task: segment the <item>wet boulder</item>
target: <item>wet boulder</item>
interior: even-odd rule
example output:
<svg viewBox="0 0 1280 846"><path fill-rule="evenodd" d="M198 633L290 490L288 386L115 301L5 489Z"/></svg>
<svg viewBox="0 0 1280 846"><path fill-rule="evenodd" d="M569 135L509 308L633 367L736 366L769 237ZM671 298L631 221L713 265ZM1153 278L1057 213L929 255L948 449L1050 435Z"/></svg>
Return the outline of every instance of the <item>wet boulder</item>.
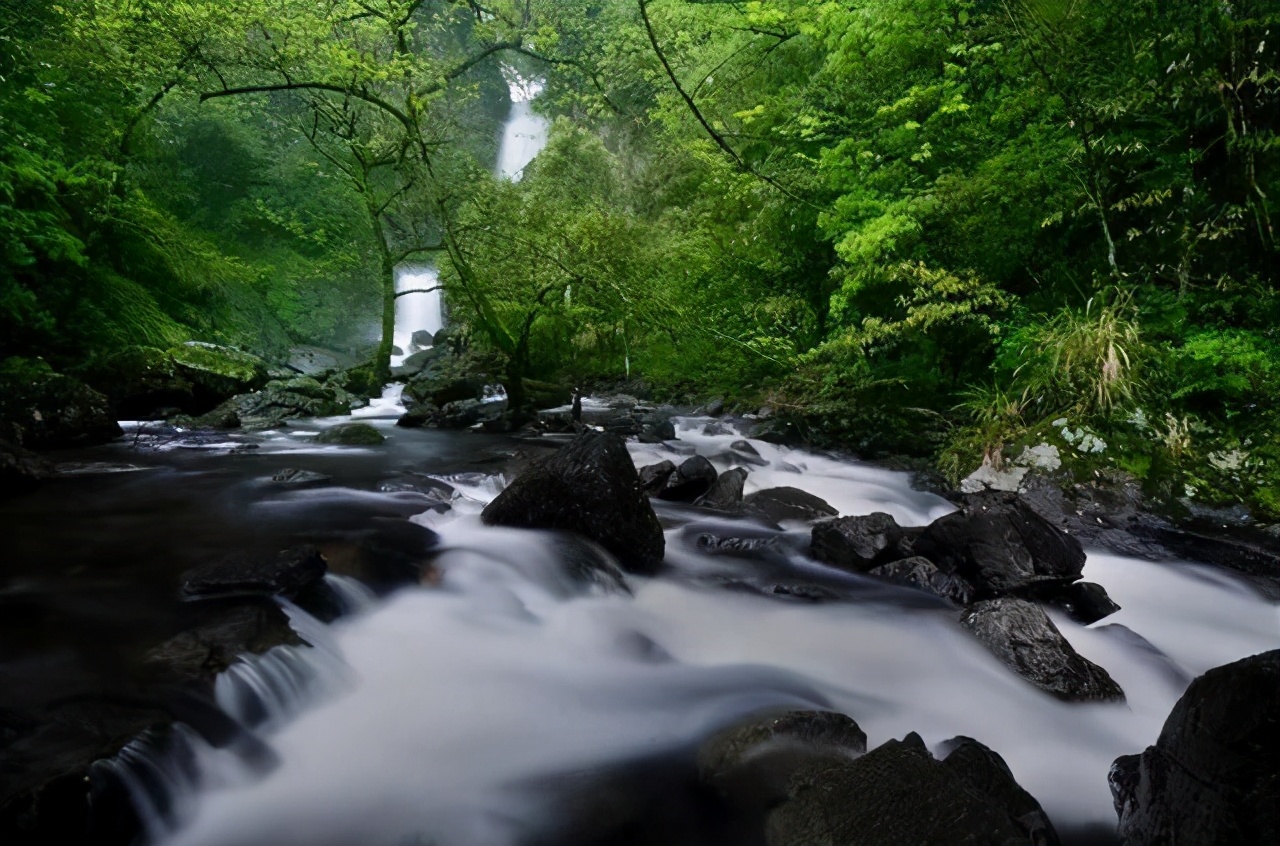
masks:
<svg viewBox="0 0 1280 846"><path fill-rule="evenodd" d="M795 772L805 766L823 762L837 764L856 758L866 751L866 735L852 719L840 713L816 711L792 711L755 718L720 731L702 744L697 755L698 779L734 806L748 810L772 807L786 799L788 783Z"/></svg>
<svg viewBox="0 0 1280 846"><path fill-rule="evenodd" d="M403 428L421 428L434 425L440 414L440 410L435 404L428 402L417 404L397 419L396 426Z"/></svg>
<svg viewBox="0 0 1280 846"><path fill-rule="evenodd" d="M307 587L321 580L327 572L327 562L316 547L303 545L285 550L273 556L266 556L245 552L233 553L188 571L181 576L183 594L188 598L256 594L294 596Z"/></svg>
<svg viewBox="0 0 1280 846"><path fill-rule="evenodd" d="M971 498L963 509L938 519L924 529L913 545L914 554L929 558L944 572L957 573L973 585L981 597L988 598L1011 594L1034 594L1059 588L1079 579L1085 562L1085 554L1079 541L1060 530L1016 496L987 495Z"/></svg>
<svg viewBox="0 0 1280 846"><path fill-rule="evenodd" d="M708 436L729 436L735 434L735 430L725 423L718 421L714 421L705 425L702 430L702 434Z"/></svg>
<svg viewBox="0 0 1280 846"><path fill-rule="evenodd" d="M677 438L675 427L672 421L667 419L645 425L639 436L639 442L649 444L656 444Z"/></svg>
<svg viewBox="0 0 1280 846"><path fill-rule="evenodd" d="M1058 841L1052 825L1035 799L1018 785L1000 756L973 740L960 737L950 742L951 752L941 761L935 759L914 732L901 741L892 740L854 760L826 759L799 768L788 782L786 799L766 818L766 839L770 846L899 846L903 844L999 844L1003 846L1056 846Z"/></svg>
<svg viewBox="0 0 1280 846"><path fill-rule="evenodd" d="M724 457L729 461L755 466L768 466L770 462L762 457L756 447L747 440L740 439L733 442Z"/></svg>
<svg viewBox="0 0 1280 846"><path fill-rule="evenodd" d="M44 361L10 358L0 368L0 437L26 449L40 450L97 445L114 439L123 433L112 415L108 398L78 380L55 372Z"/></svg>
<svg viewBox="0 0 1280 846"><path fill-rule="evenodd" d="M812 530L811 551L818 560L836 567L853 572L864 572L898 557L898 547L904 535L902 530L891 515L883 512L875 512L870 515L834 518L817 523Z"/></svg>
<svg viewBox="0 0 1280 846"><path fill-rule="evenodd" d="M710 491L719 476L713 465L704 457L695 455L684 461L668 479L666 484L657 495L659 499L680 502L692 502Z"/></svg>
<svg viewBox="0 0 1280 846"><path fill-rule="evenodd" d="M932 562L922 557L911 557L875 567L869 571L870 575L898 584L930 593L958 607L964 607L973 600L973 588L959 576L941 572Z"/></svg>
<svg viewBox="0 0 1280 846"><path fill-rule="evenodd" d="M1074 583L1047 597L1046 601L1064 611L1075 621L1085 625L1090 625L1120 610L1120 606L1111 599L1104 587L1095 583L1081 581Z"/></svg>
<svg viewBox="0 0 1280 846"><path fill-rule="evenodd" d="M827 517L837 516L837 510L824 500L814 495L794 487L786 486L762 490L746 496L743 501L743 509L745 513L775 524L789 520L809 522Z"/></svg>
<svg viewBox="0 0 1280 846"><path fill-rule="evenodd" d="M352 446L370 446L382 444L385 440L384 436L372 425L365 423L348 423L334 426L324 430L316 437L316 443Z"/></svg>
<svg viewBox="0 0 1280 846"><path fill-rule="evenodd" d="M1104 669L1080 655L1063 636L1041 607L1026 600L1006 597L974 603L961 616L961 624L974 635L1003 663L1032 684L1060 699L1068 701L1112 701L1125 699L1123 691Z"/></svg>
<svg viewBox="0 0 1280 846"><path fill-rule="evenodd" d="M746 470L741 468L734 468L719 474L709 490L695 501L696 506L732 513L740 511L742 507L744 487L748 474Z"/></svg>
<svg viewBox="0 0 1280 846"><path fill-rule="evenodd" d="M432 363L448 354L447 348L441 347L427 347L409 355L397 366L391 368L391 375L398 378L415 376L420 373Z"/></svg>
<svg viewBox="0 0 1280 846"><path fill-rule="evenodd" d="M643 491L649 495L657 495L666 485L669 478L676 470L675 464L668 459L658 463L639 468L638 475Z"/></svg>
<svg viewBox="0 0 1280 846"><path fill-rule="evenodd" d="M661 566L665 545L662 528L641 487L640 478L622 439L609 433L586 432L551 455L531 465L482 511L482 521L489 525L573 531L599 543L629 572L653 573Z"/></svg>
<svg viewBox="0 0 1280 846"><path fill-rule="evenodd" d="M270 482L276 486L289 489L299 489L319 487L326 485L333 481L333 477L325 474L298 468L285 468L272 475Z"/></svg>
<svg viewBox="0 0 1280 846"><path fill-rule="evenodd" d="M1114 762L1109 777L1123 841L1128 846L1193 843L1199 846L1238 846L1280 842L1280 650L1272 650L1209 671L1192 682L1167 718L1156 744L1139 755L1123 756Z"/></svg>

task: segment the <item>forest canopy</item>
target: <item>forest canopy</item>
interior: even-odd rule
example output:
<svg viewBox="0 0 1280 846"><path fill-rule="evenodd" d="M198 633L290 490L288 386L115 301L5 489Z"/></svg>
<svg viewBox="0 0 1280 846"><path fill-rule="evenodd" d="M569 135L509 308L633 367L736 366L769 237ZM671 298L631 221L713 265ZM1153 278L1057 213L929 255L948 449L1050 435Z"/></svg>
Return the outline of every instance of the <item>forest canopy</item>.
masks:
<svg viewBox="0 0 1280 846"><path fill-rule="evenodd" d="M862 451L924 456L959 478L983 462L999 469L1036 443L1054 443L1079 473L1128 472L1168 498L1213 504L1245 497L1255 511L1280 515L1280 277L1275 204L1280 192L1280 5L1272 0L861 0L726 2L686 0L64 0L16 0L0 13L0 356L40 358L67 372L117 350L211 340L276 357L298 343L354 349L385 372L391 349L396 266L435 261L456 331L500 365L510 394L526 379L570 383L632 379L664 399L722 395L751 409L764 405L810 441ZM545 82L535 107L553 121L548 145L515 183L493 174L497 139L514 75Z"/></svg>

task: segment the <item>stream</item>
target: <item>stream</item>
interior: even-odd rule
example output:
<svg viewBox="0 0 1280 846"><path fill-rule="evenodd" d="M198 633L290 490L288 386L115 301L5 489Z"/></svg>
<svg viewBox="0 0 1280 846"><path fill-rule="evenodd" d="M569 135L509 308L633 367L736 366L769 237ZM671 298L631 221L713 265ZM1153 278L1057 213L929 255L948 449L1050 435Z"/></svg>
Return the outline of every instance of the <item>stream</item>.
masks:
<svg viewBox="0 0 1280 846"><path fill-rule="evenodd" d="M1058 701L1014 675L957 624L956 612L917 592L826 568L801 553L808 530L800 523L755 532L779 534L796 551L766 562L705 553L696 536L727 521L691 506L654 501L667 537L666 569L654 578L627 576L631 595L583 587L564 575L574 545L550 533L484 527L478 513L505 485L508 464L526 445L507 437L396 428L398 388L356 414L388 436L380 447L320 446L314 434L349 418L304 421L278 432L191 441L133 433L115 444L76 454L60 478L35 495L3 505L0 522L11 544L9 594L19 591L68 618L60 649L108 673L148 618L147 592L214 548L277 549L304 538L322 546L350 613L327 627L284 600L293 627L312 647L287 646L241 660L218 679L217 702L268 750L265 758L210 748L192 733L183 767L136 749L117 763L154 842L179 846L249 844L494 844L583 842L569 830L588 786L640 768L639 784L661 784L664 761L679 759L710 733L747 715L778 708L830 708L854 717L873 745L915 731L931 746L958 734L975 737L999 753L1064 833L1114 830L1106 773L1113 758L1148 746L1190 679L1206 670L1277 645L1280 611L1227 573L1192 564L1158 564L1090 552L1083 577L1103 585L1124 610L1088 628L1051 611L1055 623L1082 654L1106 668L1127 693L1127 704L1071 704ZM944 498L912 489L908 475L806 451L753 442L767 466L751 467L746 492L787 485L817 494L845 515L886 511L904 525L923 525L953 509ZM362 585L372 572L352 541L375 527L407 520L439 533L430 579L377 598ZM703 435L706 418L676 418L678 441L629 447L638 466L699 451L724 471L726 446L740 435ZM845 601L815 602L732 589L759 580L796 579L838 587ZM333 482L310 490L282 490L268 481L283 466L325 473ZM453 487L447 511L428 493L433 479ZM663 804L678 818L682 787L673 780Z"/></svg>

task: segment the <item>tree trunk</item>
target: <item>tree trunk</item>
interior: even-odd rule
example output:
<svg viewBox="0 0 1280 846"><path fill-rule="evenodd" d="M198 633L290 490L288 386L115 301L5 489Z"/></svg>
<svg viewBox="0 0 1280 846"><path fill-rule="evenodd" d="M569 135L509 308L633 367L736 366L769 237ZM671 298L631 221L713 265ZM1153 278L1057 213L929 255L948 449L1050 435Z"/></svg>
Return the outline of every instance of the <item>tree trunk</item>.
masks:
<svg viewBox="0 0 1280 846"><path fill-rule="evenodd" d="M397 297L396 292L395 266L386 239L381 216L376 208L370 204L369 211L372 229L380 252L380 270L382 297L381 339L375 357L374 365L379 377L385 381L390 380L390 360L394 339Z"/></svg>

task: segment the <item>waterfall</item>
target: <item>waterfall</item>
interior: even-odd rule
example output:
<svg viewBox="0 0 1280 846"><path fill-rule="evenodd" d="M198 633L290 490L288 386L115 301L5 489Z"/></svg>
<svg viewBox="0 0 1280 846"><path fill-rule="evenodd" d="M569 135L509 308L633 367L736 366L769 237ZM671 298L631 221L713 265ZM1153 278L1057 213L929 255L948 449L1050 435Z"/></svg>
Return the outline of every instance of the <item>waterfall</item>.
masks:
<svg viewBox="0 0 1280 846"><path fill-rule="evenodd" d="M549 124L545 118L532 112L532 102L543 88L541 81L524 79L509 69L506 74L510 87L512 106L507 120L504 125L496 170L497 174L512 181L519 181L525 168L546 144Z"/></svg>
<svg viewBox="0 0 1280 846"><path fill-rule="evenodd" d="M426 330L432 333L438 332L443 326L443 316L441 290L428 290L439 286L438 273L435 267L426 265L400 267L397 271L396 287L398 291L426 291L402 296L397 299L394 344L402 350L402 355L407 356L416 350L411 349L413 332ZM393 364L398 364L403 358L393 356Z"/></svg>
<svg viewBox="0 0 1280 846"><path fill-rule="evenodd" d="M526 167L546 144L549 124L545 118L532 112L532 101L542 89L541 81L523 79L512 71L507 72L513 105L504 126L496 167L496 174L512 181L519 181ZM392 364L397 365L415 351L412 340L413 333L420 330L439 331L444 325L441 291L435 290L403 296L397 299L394 344L402 350L402 356L393 356ZM437 268L429 265L402 266L397 271L396 287L398 291L431 289L439 284Z"/></svg>

